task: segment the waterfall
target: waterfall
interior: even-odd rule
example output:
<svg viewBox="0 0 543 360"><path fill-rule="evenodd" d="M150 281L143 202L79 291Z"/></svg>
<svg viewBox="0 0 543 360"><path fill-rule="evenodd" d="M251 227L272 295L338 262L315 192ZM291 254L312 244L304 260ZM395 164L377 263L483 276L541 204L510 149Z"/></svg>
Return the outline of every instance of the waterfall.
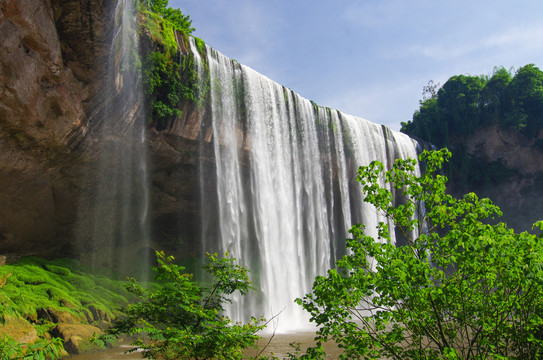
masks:
<svg viewBox="0 0 543 360"><path fill-rule="evenodd" d="M113 269L123 276L130 274L141 278L146 275L153 254L149 246L149 223L148 219L149 187L146 147L146 136L140 71L136 65L138 54L138 39L136 29L135 11L132 0L123 0L118 2L115 11L114 35L112 40L103 101L105 105L97 109L90 115L94 142L89 152L93 157L88 159L84 174L84 184L79 211L76 249L83 261L89 264L97 271L104 268Z"/></svg>
<svg viewBox="0 0 543 360"><path fill-rule="evenodd" d="M379 221L386 221L373 207L363 202L361 187L356 181L357 167L379 159L389 168L395 158L417 157L417 143L406 135L392 131L383 126L327 108L320 107L247 67L242 65L207 46L207 62L209 66L209 77L212 136L215 163L212 167L202 165L201 178L202 185L203 223L202 243L205 251L228 252L250 270L256 293L248 297L232 297L232 303L227 308L228 315L235 321L247 321L249 316L277 317L273 326L278 331L284 332L308 329L308 318L299 306L294 304L294 299L309 292L315 276L324 274L345 251L344 240L351 225L357 223L365 223L370 235L376 235L375 228ZM204 76L200 56L191 42L201 78Z"/></svg>

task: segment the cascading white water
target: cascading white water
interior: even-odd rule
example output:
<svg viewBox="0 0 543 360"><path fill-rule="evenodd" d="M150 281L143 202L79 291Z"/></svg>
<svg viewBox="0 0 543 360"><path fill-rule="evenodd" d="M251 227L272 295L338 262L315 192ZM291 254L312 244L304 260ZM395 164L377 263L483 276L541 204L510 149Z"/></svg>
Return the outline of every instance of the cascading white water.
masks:
<svg viewBox="0 0 543 360"><path fill-rule="evenodd" d="M105 86L104 107L99 109L92 116L94 145L92 153L97 155L89 160L84 179L90 184L84 187L80 206L77 234L77 248L82 260L97 270L105 268L114 269L124 276L129 274L141 277L145 276L153 255L149 250L149 223L148 218L149 188L146 146L146 135L140 71L135 65L138 55L138 38L135 26L135 13L132 0L123 0L118 2L115 11L115 24Z"/></svg>
<svg viewBox="0 0 543 360"><path fill-rule="evenodd" d="M294 299L309 292L315 276L324 274L345 251L344 242L351 224L364 223L370 233L383 218L373 207L363 202L361 187L356 181L357 167L378 159L389 167L395 158L417 157L417 143L406 135L388 130L382 126L326 108L319 107L249 68L238 63L207 46L211 108L212 137L215 160L213 169L203 173L201 181L208 184L212 178L215 188L201 187L204 208L203 244L206 251L228 252L251 270L252 279L257 290L256 295L244 298L236 297L226 311L234 321L246 321L251 316L263 316L269 319L278 314L275 324L277 331L295 331L309 328L308 319L302 309L294 304ZM201 61L192 43L193 51L202 74Z"/></svg>

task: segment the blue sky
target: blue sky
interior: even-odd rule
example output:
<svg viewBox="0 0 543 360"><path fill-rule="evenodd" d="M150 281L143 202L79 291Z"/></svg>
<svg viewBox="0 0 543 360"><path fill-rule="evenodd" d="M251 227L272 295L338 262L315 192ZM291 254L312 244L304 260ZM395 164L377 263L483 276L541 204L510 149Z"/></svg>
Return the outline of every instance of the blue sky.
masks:
<svg viewBox="0 0 543 360"><path fill-rule="evenodd" d="M530 63L543 67L543 0L452 0L444 1L432 0L170 0L169 6L178 8L190 16L196 30L194 34L222 53L252 68L320 105L337 109L398 130L401 122L411 120L422 96L422 88L431 80L442 84L454 74L491 75L494 66L517 67Z"/></svg>

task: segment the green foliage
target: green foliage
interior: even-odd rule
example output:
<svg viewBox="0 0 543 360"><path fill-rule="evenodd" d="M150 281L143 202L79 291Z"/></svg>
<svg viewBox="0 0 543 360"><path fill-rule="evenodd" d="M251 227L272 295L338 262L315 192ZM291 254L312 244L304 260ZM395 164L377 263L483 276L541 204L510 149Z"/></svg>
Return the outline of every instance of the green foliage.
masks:
<svg viewBox="0 0 543 360"><path fill-rule="evenodd" d="M543 72L533 64L529 64L519 69L510 83L508 87L511 107L510 113L515 115L508 118L508 125L521 130L525 128L527 134L537 135L538 130L543 127Z"/></svg>
<svg viewBox="0 0 543 360"><path fill-rule="evenodd" d="M143 85L146 96L146 109L148 109L148 121L159 129L166 128L169 123L182 115L181 107L184 102L189 101L195 102L200 106L205 95L205 88L200 90L200 84L194 62L194 56L190 54L180 54L179 47L181 42L188 43L188 37L193 30L189 16L184 16L180 10L168 7L168 1L162 0L144 1L138 11L143 14L142 33L147 34L152 42L151 49L143 55L142 68ZM205 54L205 44L201 39L195 38L198 49L201 54ZM149 46L143 46L147 50Z"/></svg>
<svg viewBox="0 0 543 360"><path fill-rule="evenodd" d="M180 106L182 85L179 70L179 64L167 54L154 51L149 54L145 59L143 71L144 86L148 94L151 98L152 110L152 118L160 124L164 124L169 118L181 116L181 112L178 107Z"/></svg>
<svg viewBox="0 0 543 360"><path fill-rule="evenodd" d="M112 280L105 277L91 274L78 262L66 259L61 259L52 261L36 258L25 258L16 263L0 267L0 277L6 277L11 274L8 280L2 288L2 295L16 313L28 319L36 319L38 310L49 308L71 313L76 317L84 318L84 313L91 306L105 310L110 316L114 316L114 310L121 304L126 304L131 295L124 289L121 281Z"/></svg>
<svg viewBox="0 0 543 360"><path fill-rule="evenodd" d="M436 98L429 98L421 103L420 109L416 111L413 116L413 122L406 124L402 124L402 131L414 136L421 138L433 144L439 143L443 139L448 138L448 127L443 124L440 116L439 115L439 110Z"/></svg>
<svg viewBox="0 0 543 360"><path fill-rule="evenodd" d="M0 360L22 359L35 360L54 360L60 357L64 349L61 338L54 338L50 340L46 339L38 339L34 344L23 344L3 334L0 338ZM0 281L0 289L2 289L0 295L0 324L5 326L6 316L18 316L10 300L6 295L3 288L11 274L11 272L3 275Z"/></svg>
<svg viewBox="0 0 543 360"><path fill-rule="evenodd" d="M448 126L446 134L463 135L468 134L478 127L481 120L480 107L479 108L481 92L484 86L484 80L480 77L462 75L458 75L450 78L437 93L437 104L438 108L448 110L441 113L442 118L442 122Z"/></svg>
<svg viewBox="0 0 543 360"><path fill-rule="evenodd" d="M14 359L29 360L52 360L59 359L64 349L61 338L54 338L50 340L41 339L32 344L22 344L8 337L0 337L0 360L10 360Z"/></svg>
<svg viewBox="0 0 543 360"><path fill-rule="evenodd" d="M139 8L139 11L144 17L143 27L148 30L153 41L163 47L164 52L173 55L178 54L178 41L176 32L179 31L181 34L181 39L189 36L195 30L191 25L190 17L182 14L181 10L168 7L168 0L152 0L150 1L144 1Z"/></svg>
<svg viewBox="0 0 543 360"><path fill-rule="evenodd" d="M508 96L508 87L512 77L511 71L507 71L504 67L499 68L495 68L492 76L486 83L481 93L482 104L485 110L486 119L483 120L489 123L494 123L500 121L497 119L503 119L508 109L508 105L509 101Z"/></svg>
<svg viewBox="0 0 543 360"><path fill-rule="evenodd" d="M148 30L151 38L155 43L159 44L163 48L165 52L174 54L178 52L178 47L174 30L171 23L162 18L160 15L145 9L141 10L145 20L142 25Z"/></svg>
<svg viewBox="0 0 543 360"><path fill-rule="evenodd" d="M180 108L183 102L188 101L199 101L196 99L203 99L203 95L199 89L198 74L195 69L194 58L192 54L186 55L182 57L174 56L167 52L153 51L144 57L143 70L143 82L145 91L148 96L147 99L151 114L151 118L150 122L156 124L158 128L164 128L171 119L178 118L182 115Z"/></svg>
<svg viewBox="0 0 543 360"><path fill-rule="evenodd" d="M227 258L218 259L215 255L209 255L209 263L203 267L212 278L207 287L197 284L183 267L173 263L173 257L166 257L163 252L157 252L158 267L154 268L160 287L154 290L150 290L138 284L133 278L127 289L139 298L138 302L125 306L122 310L122 315L116 319L113 327L106 331L107 335L101 338L106 341L124 334L137 336L137 340L132 344L143 349L143 357L151 359L242 359L242 349L254 346L258 337L255 333L263 328L255 318L248 324L233 324L228 317L222 315L223 304L230 301L228 295L238 291L244 296L251 288L246 269L235 263L235 259Z"/></svg>
<svg viewBox="0 0 543 360"><path fill-rule="evenodd" d="M165 11L168 6L168 0L147 0L148 6L150 7L151 11L161 14Z"/></svg>
<svg viewBox="0 0 543 360"><path fill-rule="evenodd" d="M191 23L190 17L183 15L180 9L166 8L162 13L165 19L169 21L173 26L173 28L181 32L185 35L190 35L194 30Z"/></svg>
<svg viewBox="0 0 543 360"><path fill-rule="evenodd" d="M441 88L430 97L424 97L419 110L414 113L413 120L402 124L401 132L420 138L438 146L450 146L456 138L466 135L482 126L497 124L504 128L513 129L530 138L537 136L538 131L543 127L543 72L533 64L528 64L518 69L513 77L511 72L502 67L495 68L492 77L459 75L452 76Z"/></svg>
<svg viewBox="0 0 543 360"><path fill-rule="evenodd" d="M405 237L407 245L400 247L393 245L387 224L379 223L377 239L367 236L363 224L351 227L352 238L347 240L348 254L337 262L337 267L314 281L312 293L296 301L308 311L319 328L317 338L319 344L332 338L344 351L341 359L537 359L543 355L543 237L525 233L516 234L504 224L489 225L486 221L502 213L489 199L480 199L472 192L457 200L445 192L446 177L438 173L450 153L445 150L423 153L420 158L427 165L423 175L416 175L414 159L397 160L388 172L379 161L359 168L358 180L364 188L366 202L373 204L393 225L397 233ZM308 359L323 358L322 349L318 346L302 357ZM404 200L394 207L391 188ZM543 227L543 221L536 226Z"/></svg>
<svg viewBox="0 0 543 360"><path fill-rule="evenodd" d="M194 30L191 23L190 16L184 15L181 10L176 8L172 8L168 6L169 0L143 0L142 4L153 13L160 15L163 19L167 20L172 28L181 32L186 35L190 35Z"/></svg>
<svg viewBox="0 0 543 360"><path fill-rule="evenodd" d="M205 42L201 39L197 37L194 37L196 46L200 54L205 54L206 49L205 46Z"/></svg>

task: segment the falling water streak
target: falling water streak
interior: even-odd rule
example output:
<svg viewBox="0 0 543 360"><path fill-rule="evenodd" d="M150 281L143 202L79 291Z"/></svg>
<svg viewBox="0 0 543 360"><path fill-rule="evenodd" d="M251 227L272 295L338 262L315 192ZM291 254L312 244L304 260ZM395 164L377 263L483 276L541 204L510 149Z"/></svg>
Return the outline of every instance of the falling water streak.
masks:
<svg viewBox="0 0 543 360"><path fill-rule="evenodd" d="M96 270L107 268L114 269L124 276L128 273L142 277L145 273L150 261L148 216L149 200L149 185L147 163L145 123L143 116L141 81L138 70L133 68L138 52L138 39L135 27L135 13L130 0L118 1L115 11L115 30L112 42L106 84L105 109L96 115L94 129L97 141L95 148L98 154L97 158L90 162L87 170L92 188L86 189L87 193L82 196L82 203L80 207L77 248L83 260L88 263Z"/></svg>
<svg viewBox="0 0 543 360"><path fill-rule="evenodd" d="M198 78L196 100L198 104L201 104L204 98L205 94L206 76L205 71L201 57L201 56L195 42L195 38L191 37L190 36L189 41L191 53L196 61L196 63ZM176 40L178 43L177 36L177 31L176 34ZM180 51L180 56L182 56L181 53ZM181 64L181 59L180 62Z"/></svg>
<svg viewBox="0 0 543 360"><path fill-rule="evenodd" d="M213 242L213 231L204 228L204 249L228 251L250 269L258 294L248 298L235 297L226 311L234 321L247 321L249 317L263 315L268 318L282 312L278 321L278 331L291 331L307 329L309 325L307 315L293 303L294 299L309 292L315 276L324 274L340 255L345 252L343 241L347 235L347 230L353 223L365 223L370 235L375 235L378 222L387 220L375 208L364 202L361 186L355 181L358 167L379 159L389 169L396 157L417 157L416 143L408 137L362 119L319 107L247 67L229 59L207 46L211 104L212 139L215 158L216 200L202 202L216 207L218 248ZM202 189L206 200L210 190ZM206 217L214 212L208 209Z"/></svg>
<svg viewBox="0 0 543 360"><path fill-rule="evenodd" d="M130 167L125 174L124 183L130 183L131 187L125 193L126 197L132 196L139 199L129 207L124 204L127 213L124 219L123 229L125 233L122 244L123 250L133 247L135 240L139 242L138 247L144 250L139 254L135 254L142 263L134 264L134 258L128 260L129 264L123 264L125 269L132 267L141 271L140 276L143 280L148 280L148 272L153 256L152 251L148 251L150 243L150 228L148 224L149 192L148 164L146 144L146 125L143 111L140 110L134 114L130 130L131 150L123 146L124 156L130 160L122 160L124 164L129 163ZM123 28L127 28L123 33L123 43L128 53L122 59L121 71L126 73L125 77L130 77L130 82L126 85L133 98L134 106L138 107L143 105L143 90L141 82L141 74L135 66L130 54L135 57L139 55L139 42L137 30L134 25L137 24L135 9L133 8L134 2L129 0L123 0ZM133 217L137 220L135 225L132 221ZM136 226L135 232L129 228ZM132 239L133 235L137 239Z"/></svg>
<svg viewBox="0 0 543 360"><path fill-rule="evenodd" d="M344 142L343 127L340 119L340 115L338 111L330 111L330 126L333 134L334 142L334 150L329 153L335 155L338 188L341 212L340 213L341 217L338 221L343 230L349 229L351 226L351 202L349 194L349 181L352 180L352 173L348 177L347 170L348 172ZM334 253L335 257L332 259L337 259L342 252L334 245Z"/></svg>

